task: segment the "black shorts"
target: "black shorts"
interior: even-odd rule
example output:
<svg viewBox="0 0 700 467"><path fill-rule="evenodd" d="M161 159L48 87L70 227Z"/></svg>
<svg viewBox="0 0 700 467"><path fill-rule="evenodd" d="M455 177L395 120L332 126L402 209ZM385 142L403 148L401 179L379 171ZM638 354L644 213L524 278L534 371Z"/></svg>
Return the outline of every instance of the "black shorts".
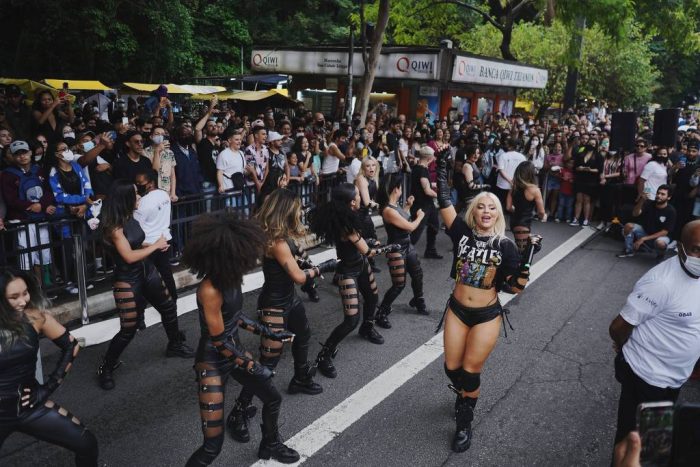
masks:
<svg viewBox="0 0 700 467"><path fill-rule="evenodd" d="M676 401L680 392L680 388L662 388L650 385L636 375L624 358L621 350L616 357L614 365L615 369L615 377L621 385L621 391L618 405L617 424L617 428L615 436L615 444L621 441L632 431L636 430L636 417L638 405L643 402Z"/></svg>
<svg viewBox="0 0 700 467"><path fill-rule="evenodd" d="M493 305L486 307L478 308L464 307L452 294L448 301L448 306L452 311L465 325L470 327L493 320L503 313L501 305L498 301Z"/></svg>

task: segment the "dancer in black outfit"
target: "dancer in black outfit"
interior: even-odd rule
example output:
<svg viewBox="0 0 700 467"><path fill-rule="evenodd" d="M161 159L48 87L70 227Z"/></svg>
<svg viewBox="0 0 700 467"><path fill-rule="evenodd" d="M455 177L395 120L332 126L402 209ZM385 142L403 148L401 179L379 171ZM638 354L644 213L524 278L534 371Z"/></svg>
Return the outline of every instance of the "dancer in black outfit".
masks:
<svg viewBox="0 0 700 467"><path fill-rule="evenodd" d="M278 419L282 397L272 383L273 372L266 366L257 362L241 347L238 332L239 327L278 342L293 340L294 334L283 330L277 332L246 317L241 310L243 297L241 286L244 273L254 269L266 243L265 234L256 222L239 219L233 213L219 216L203 215L192 225L192 236L184 249L183 260L202 280L197 291L197 297L201 334L195 361L196 378L199 384L199 401L204 443L188 460L187 467L210 465L221 451L224 439L224 402L225 386L229 376L248 389L263 402L262 417L262 438L257 457L264 459L272 458L283 463L293 463L299 460L299 454L282 443L278 430Z"/></svg>
<svg viewBox="0 0 700 467"><path fill-rule="evenodd" d="M80 467L97 466L98 446L96 438L68 411L48 398L63 381L70 369L79 349L77 341L52 315L41 310L43 304L40 290L33 278L24 272L4 271L0 277L0 447L11 433L18 431L75 452L75 464ZM40 384L35 379L36 364L40 333L51 339L62 350L56 366L44 385Z"/></svg>
<svg viewBox="0 0 700 467"><path fill-rule="evenodd" d="M531 225L533 218L533 211L536 209L539 218L545 223L547 219L542 194L537 184L537 175L533 163L529 161L524 161L518 165L514 173L513 182L513 188L508 192L507 199L507 210L511 212L510 219L510 228L513 234L517 248L521 255L524 253L530 241L531 231Z"/></svg>
<svg viewBox="0 0 700 467"><path fill-rule="evenodd" d="M114 389L113 370L120 364L119 359L120 355L135 336L138 329L145 326L143 321L146 301L150 302L161 315L163 325L169 341L166 351L168 357L191 358L195 352L184 343L185 339L184 333L179 330L176 306L149 256L157 250L166 251L169 245L162 235L154 244L142 248L145 235L139 224L132 216L138 201L135 184L126 180L117 180L113 184L102 211L103 218L102 223L103 234L106 245L111 248L116 263L113 290L114 297L120 316L120 330L113 338L98 370L98 380L101 387L106 390Z"/></svg>
<svg viewBox="0 0 700 467"><path fill-rule="evenodd" d="M292 350L294 365L294 376L287 387L290 394L301 393L316 395L323 391L322 387L312 379L316 369L308 361L308 351L311 331L303 303L296 293L295 284L304 284L323 273L335 271L337 261L332 259L315 266L302 262L297 241L307 232L301 220L302 211L300 197L286 189L278 189L271 193L265 200L256 216L267 236L267 243L262 266L264 284L258 299L259 316L261 323L276 332L286 329L295 334ZM244 387L227 420L227 426L232 437L239 442L246 442L250 440L247 419L255 411L251 406L253 394L250 388ZM260 347L261 353L260 362L271 370L275 369L281 357L283 344L262 334Z"/></svg>
<svg viewBox="0 0 700 467"><path fill-rule="evenodd" d="M444 323L445 372L452 383L449 387L458 395L455 402L456 430L452 443L452 451L462 452L470 448L472 436L471 424L480 390L480 375L486 360L496 345L504 312L498 300L498 291L520 293L529 281L529 259L521 257L513 242L505 236L505 222L501 205L496 195L489 192L482 192L473 199L463 217L459 217L450 200L450 190L447 180L446 158L444 153L438 155L437 172L437 188L440 213L453 244L453 263L451 277L455 279L455 285L438 328ZM533 236L530 241L534 246L540 240Z"/></svg>
<svg viewBox="0 0 700 467"><path fill-rule="evenodd" d="M405 286L407 271L411 278L413 297L408 304L416 308L419 314L428 314L423 293L423 272L414 246L410 241L410 233L418 227L423 219L424 213L421 209L417 209L415 219L410 222L410 213L400 208L398 204L402 194L403 173L386 174L382 180L378 196L381 212L388 238L386 243L397 244L401 246L401 250L387 254L390 275L392 280L392 286L387 290L377 311L376 324L381 327L387 329L392 328L387 316L392 312L391 305L401 293ZM410 196L407 201L406 208L410 210L414 196Z"/></svg>
<svg viewBox="0 0 700 467"><path fill-rule="evenodd" d="M317 208L311 214L311 230L324 241L335 245L340 262L337 269L336 279L340 292L345 316L342 323L333 330L317 357L318 368L325 377L334 378L338 375L333 363L339 343L359 325L359 293L363 299L363 322L359 331L360 336L376 344L383 344L384 340L374 327L375 312L378 300L377 286L367 258L375 255L376 251L369 247L361 235L363 225L357 213L361 203L359 192L353 184L343 183L333 188L330 201Z"/></svg>

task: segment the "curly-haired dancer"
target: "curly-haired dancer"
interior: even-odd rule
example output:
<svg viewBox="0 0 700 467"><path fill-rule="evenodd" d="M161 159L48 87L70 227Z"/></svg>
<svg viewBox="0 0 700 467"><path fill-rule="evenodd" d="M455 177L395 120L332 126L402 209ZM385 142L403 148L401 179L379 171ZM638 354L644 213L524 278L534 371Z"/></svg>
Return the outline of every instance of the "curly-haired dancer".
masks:
<svg viewBox="0 0 700 467"><path fill-rule="evenodd" d="M278 419L282 397L272 383L272 370L257 362L241 347L238 332L240 327L278 342L292 340L294 334L283 330L278 332L247 318L242 311L243 296L241 286L244 273L255 268L265 246L265 235L256 222L238 219L233 213L220 216L204 215L193 224L191 238L184 249L183 260L202 280L197 291L197 297L201 334L195 360L195 371L199 386L199 401L204 443L188 460L187 467L210 465L220 453L224 439L224 398L226 382L230 376L248 389L263 402L262 417L262 438L257 457L264 459L272 458L283 463L293 463L299 460L299 454L282 443L278 428Z"/></svg>
<svg viewBox="0 0 700 467"><path fill-rule="evenodd" d="M360 320L359 311L359 293L363 299L363 322L359 331L360 336L376 344L383 344L384 340L374 327L375 312L378 300L377 286L367 258L375 255L375 250L369 247L361 234L363 225L357 213L361 202L359 192L353 184L343 183L333 188L330 201L318 207L311 214L311 229L315 234L328 243L335 244L339 261L336 278L340 292L345 316L342 323L336 327L326 341L317 357L318 370L326 377L334 378L338 375L333 362L339 343L358 326Z"/></svg>
<svg viewBox="0 0 700 467"><path fill-rule="evenodd" d="M385 294L377 312L376 322L378 326L387 329L392 328L387 316L391 313L391 305L401 293L405 287L407 271L411 278L413 297L408 304L418 309L419 314L428 314L423 293L423 272L414 246L410 241L410 233L416 229L423 220L424 212L420 209L416 211L416 218L410 222L410 213L400 208L398 204L402 194L403 174L397 173L384 175L377 198L380 204L380 210L388 238L387 243L397 244L401 245L401 250L387 254L390 275L392 280L392 286ZM409 196L406 208L410 209L413 202L413 196Z"/></svg>
<svg viewBox="0 0 700 467"><path fill-rule="evenodd" d="M335 271L337 261L332 259L312 267L300 268L300 251L297 241L307 232L301 220L302 213L301 200L297 195L286 189L277 189L266 198L256 216L267 236L262 268L265 282L258 298L258 310L261 323L274 331L287 330L295 334L292 350L294 365L294 376L287 387L290 394L300 393L315 395L323 391L322 387L312 379L316 369L308 361L308 351L311 332L304 305L296 293L295 284L303 284L325 272ZM246 442L250 439L247 423L248 415L254 414L254 409L250 405L254 394L245 386L227 420L227 427L232 437L239 442ZM274 371L279 362L283 347L282 343L262 334L260 348L261 352L260 363Z"/></svg>
<svg viewBox="0 0 700 467"><path fill-rule="evenodd" d="M450 201L450 189L447 182L446 156L443 152L438 155L437 172L438 201L441 215L453 244L453 263L451 275L455 280L455 286L443 316L444 322L445 371L452 384L451 388L458 394L455 404L456 414L456 431L452 443L453 452L463 452L470 447L472 435L471 424L480 390L480 377L483 366L496 344L502 321L503 310L498 300L498 290L519 294L527 284L529 277L529 259L523 259L512 241L505 236L505 220L500 202L494 194L485 191L476 195L469 205L464 217L459 217ZM537 237L530 237L530 243L537 243Z"/></svg>

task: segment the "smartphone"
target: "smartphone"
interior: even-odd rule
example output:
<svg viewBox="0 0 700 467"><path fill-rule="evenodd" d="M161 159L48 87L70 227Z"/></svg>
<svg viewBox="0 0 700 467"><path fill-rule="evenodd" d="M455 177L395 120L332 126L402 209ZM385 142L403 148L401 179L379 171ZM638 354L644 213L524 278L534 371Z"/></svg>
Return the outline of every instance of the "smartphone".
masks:
<svg viewBox="0 0 700 467"><path fill-rule="evenodd" d="M671 465L675 467L684 467L697 466L700 459L700 404L696 403L682 403L674 410L674 422L673 429L674 435L672 461Z"/></svg>
<svg viewBox="0 0 700 467"><path fill-rule="evenodd" d="M664 401L660 402L651 402L639 404L637 412L637 429L641 439L642 449L640 457L640 461L643 466L652 467L664 467L668 465L671 457L671 451L673 443L673 412L674 414L673 402L669 401Z"/></svg>
<svg viewBox="0 0 700 467"><path fill-rule="evenodd" d="M339 122L334 122L333 125L333 130L336 131L340 128L340 126Z"/></svg>
<svg viewBox="0 0 700 467"><path fill-rule="evenodd" d="M110 139L115 142L117 135L116 131L110 131L109 134Z"/></svg>
<svg viewBox="0 0 700 467"><path fill-rule="evenodd" d="M124 125L128 125L129 123L129 118L127 117L122 117L122 124Z"/></svg>

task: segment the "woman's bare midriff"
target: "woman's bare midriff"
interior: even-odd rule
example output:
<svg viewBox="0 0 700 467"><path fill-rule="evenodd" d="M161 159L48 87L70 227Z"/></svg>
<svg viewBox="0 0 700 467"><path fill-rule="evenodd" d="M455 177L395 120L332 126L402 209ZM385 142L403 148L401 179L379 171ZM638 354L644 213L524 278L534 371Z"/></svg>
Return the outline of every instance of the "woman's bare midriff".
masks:
<svg viewBox="0 0 700 467"><path fill-rule="evenodd" d="M461 305L473 308L483 308L495 304L497 300L497 293L495 287L490 289L481 289L462 284L457 283L453 292L454 296Z"/></svg>

